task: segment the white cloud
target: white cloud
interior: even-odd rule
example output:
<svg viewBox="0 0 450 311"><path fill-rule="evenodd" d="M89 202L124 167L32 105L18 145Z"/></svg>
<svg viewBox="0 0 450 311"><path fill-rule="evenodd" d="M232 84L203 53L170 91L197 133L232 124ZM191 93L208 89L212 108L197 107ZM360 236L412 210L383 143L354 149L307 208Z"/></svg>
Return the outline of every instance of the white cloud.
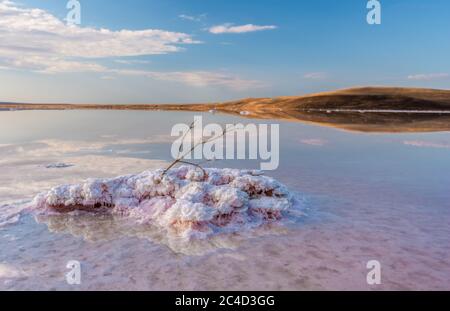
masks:
<svg viewBox="0 0 450 311"><path fill-rule="evenodd" d="M2 61L6 68L13 68L30 70L35 72L51 74L58 73L83 72L104 72L108 70L105 67L93 62L77 61L67 59L55 56L31 55L16 55L18 56L5 58Z"/></svg>
<svg viewBox="0 0 450 311"><path fill-rule="evenodd" d="M310 73L306 73L304 76L305 79L314 80L319 80L326 79L328 76L328 74L324 72L312 72Z"/></svg>
<svg viewBox="0 0 450 311"><path fill-rule="evenodd" d="M113 61L119 64L127 65L142 64L149 64L150 62L145 60L141 60L127 59L118 59Z"/></svg>
<svg viewBox="0 0 450 311"><path fill-rule="evenodd" d="M189 21L198 22L200 22L206 18L207 14L196 15L196 16L184 14L180 14L178 17L181 19Z"/></svg>
<svg viewBox="0 0 450 311"><path fill-rule="evenodd" d="M209 32L213 34L229 34L231 33L236 34L253 32L267 30L272 30L277 28L277 26L272 25L262 26L250 24L238 26L233 26L233 24L222 24L224 25L219 25L209 28Z"/></svg>
<svg viewBox="0 0 450 311"><path fill-rule="evenodd" d="M409 80L426 81L444 79L449 78L450 76L448 73L433 73L429 74L421 74L409 75L408 78Z"/></svg>
<svg viewBox="0 0 450 311"><path fill-rule="evenodd" d="M44 10L32 8L22 8L10 1L0 1L0 66L3 70L9 68L28 70L45 73L82 72L102 72L108 70L95 62L100 58L148 55L176 52L180 50L179 45L197 43L189 34L150 29L134 31L128 30L113 31L108 29L97 29L88 27L68 26L61 20Z"/></svg>
<svg viewBox="0 0 450 311"><path fill-rule="evenodd" d="M137 75L159 80L180 82L195 86L223 86L235 89L242 89L259 86L259 81L245 80L235 76L219 72L194 71L188 72L164 72L123 70L106 67L97 62L102 59L119 58L114 62L124 64L143 64L144 61L129 59L133 57L149 55L173 53L181 50L180 45L201 43L194 40L190 34L153 29L135 30L122 30L98 29L90 27L70 26L45 10L22 7L10 1L0 1L0 70L17 69L49 74L85 72L101 73L109 78L111 74L126 75Z"/></svg>
<svg viewBox="0 0 450 311"><path fill-rule="evenodd" d="M266 86L262 82L255 80L249 80L240 78L237 76L224 72L197 71L181 72L183 71L173 72L162 72L138 70L112 70L110 71L120 75L143 76L154 79L166 81L179 82L197 87L212 86L227 87L236 90L243 90L251 88L257 88Z"/></svg>

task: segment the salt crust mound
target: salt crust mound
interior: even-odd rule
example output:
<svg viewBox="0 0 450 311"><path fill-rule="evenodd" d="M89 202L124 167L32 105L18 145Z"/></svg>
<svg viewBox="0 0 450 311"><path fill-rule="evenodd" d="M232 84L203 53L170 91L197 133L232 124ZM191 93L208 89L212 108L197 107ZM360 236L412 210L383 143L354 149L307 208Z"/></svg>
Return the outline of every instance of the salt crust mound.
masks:
<svg viewBox="0 0 450 311"><path fill-rule="evenodd" d="M48 192L39 194L33 201L32 207L43 213L62 213L80 210L94 212L108 212L134 218L141 224L152 224L181 236L190 237L195 236L204 237L214 233L226 231L231 232L257 226L282 219L284 213L293 207L294 198L284 185L258 171L230 169L205 169L206 177L200 169L189 166L182 167L170 170L162 179L162 170L146 171L137 175L123 176L111 179L89 179L79 185L65 185L54 188Z"/></svg>

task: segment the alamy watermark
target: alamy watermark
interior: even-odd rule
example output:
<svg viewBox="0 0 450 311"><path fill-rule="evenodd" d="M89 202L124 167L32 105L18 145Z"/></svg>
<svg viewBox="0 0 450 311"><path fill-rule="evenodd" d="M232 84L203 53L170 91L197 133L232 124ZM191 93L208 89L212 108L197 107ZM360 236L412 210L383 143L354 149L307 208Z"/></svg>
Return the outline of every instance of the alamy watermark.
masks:
<svg viewBox="0 0 450 311"><path fill-rule="evenodd" d="M367 263L366 268L370 270L369 271L367 275L367 284L372 286L375 285L380 285L382 284L381 277L381 263L376 260L372 260Z"/></svg>
<svg viewBox="0 0 450 311"><path fill-rule="evenodd" d="M367 15L367 23L370 25L380 25L381 23L381 4L379 0L369 0L367 4L367 8L369 11Z"/></svg>
<svg viewBox="0 0 450 311"><path fill-rule="evenodd" d="M68 25L80 25L81 23L81 5L79 1L75 0L69 0L67 3L66 7L69 11L66 17L66 21Z"/></svg>
<svg viewBox="0 0 450 311"><path fill-rule="evenodd" d="M70 285L80 285L81 283L81 264L80 262L75 260L71 260L66 264L66 268L71 270L66 274L66 282Z"/></svg>
<svg viewBox="0 0 450 311"><path fill-rule="evenodd" d="M191 126L187 124L177 124L172 128L171 137L178 137L173 144L171 150L172 158L177 159L183 153L183 159L190 160L201 160L205 161L226 160L261 160L260 169L266 171L276 170L279 166L280 154L279 138L280 132L279 124L229 124L224 127L218 124L211 124L203 125L203 116L196 116Z"/></svg>

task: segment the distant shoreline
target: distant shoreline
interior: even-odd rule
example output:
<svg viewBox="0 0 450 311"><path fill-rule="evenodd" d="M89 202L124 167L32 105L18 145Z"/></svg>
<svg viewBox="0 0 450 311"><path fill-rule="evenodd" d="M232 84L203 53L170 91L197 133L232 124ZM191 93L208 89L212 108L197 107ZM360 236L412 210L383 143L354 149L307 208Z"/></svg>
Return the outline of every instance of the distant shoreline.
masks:
<svg viewBox="0 0 450 311"><path fill-rule="evenodd" d="M159 110L204 111L213 110L238 112L236 111L275 110L331 110L336 111L397 112L406 111L415 112L440 113L450 110L450 90L445 90L410 88L368 87L363 87L299 96L291 96L272 98L250 98L234 101L219 103L170 104L69 104L57 103L53 104L41 103L32 104L28 103L0 103L0 109L35 110Z"/></svg>
<svg viewBox="0 0 450 311"><path fill-rule="evenodd" d="M444 90L406 88L364 87L300 96L295 96L272 98L251 98L222 103L186 104L99 105L79 104L38 104L0 103L0 110L101 110L146 111L174 111L223 113L253 119L268 119L309 123L360 132L425 132L450 131L450 90Z"/></svg>

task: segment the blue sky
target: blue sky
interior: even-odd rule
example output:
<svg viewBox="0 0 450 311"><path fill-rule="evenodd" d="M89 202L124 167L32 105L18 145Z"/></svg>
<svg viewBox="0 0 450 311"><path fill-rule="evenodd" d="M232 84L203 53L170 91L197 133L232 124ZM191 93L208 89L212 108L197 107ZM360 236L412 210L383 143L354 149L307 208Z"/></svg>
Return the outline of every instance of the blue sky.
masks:
<svg viewBox="0 0 450 311"><path fill-rule="evenodd" d="M67 26L64 20L67 13L66 0L37 0L0 1L0 101L107 103L139 103L223 101L237 98L293 95L363 85L413 86L450 89L450 2L446 0L380 0L382 7L382 25L367 25L367 0L348 0L344 1L322 0L307 1L293 0L226 1L220 0L134 0L125 1L80 0L82 17L80 25L74 28Z"/></svg>

